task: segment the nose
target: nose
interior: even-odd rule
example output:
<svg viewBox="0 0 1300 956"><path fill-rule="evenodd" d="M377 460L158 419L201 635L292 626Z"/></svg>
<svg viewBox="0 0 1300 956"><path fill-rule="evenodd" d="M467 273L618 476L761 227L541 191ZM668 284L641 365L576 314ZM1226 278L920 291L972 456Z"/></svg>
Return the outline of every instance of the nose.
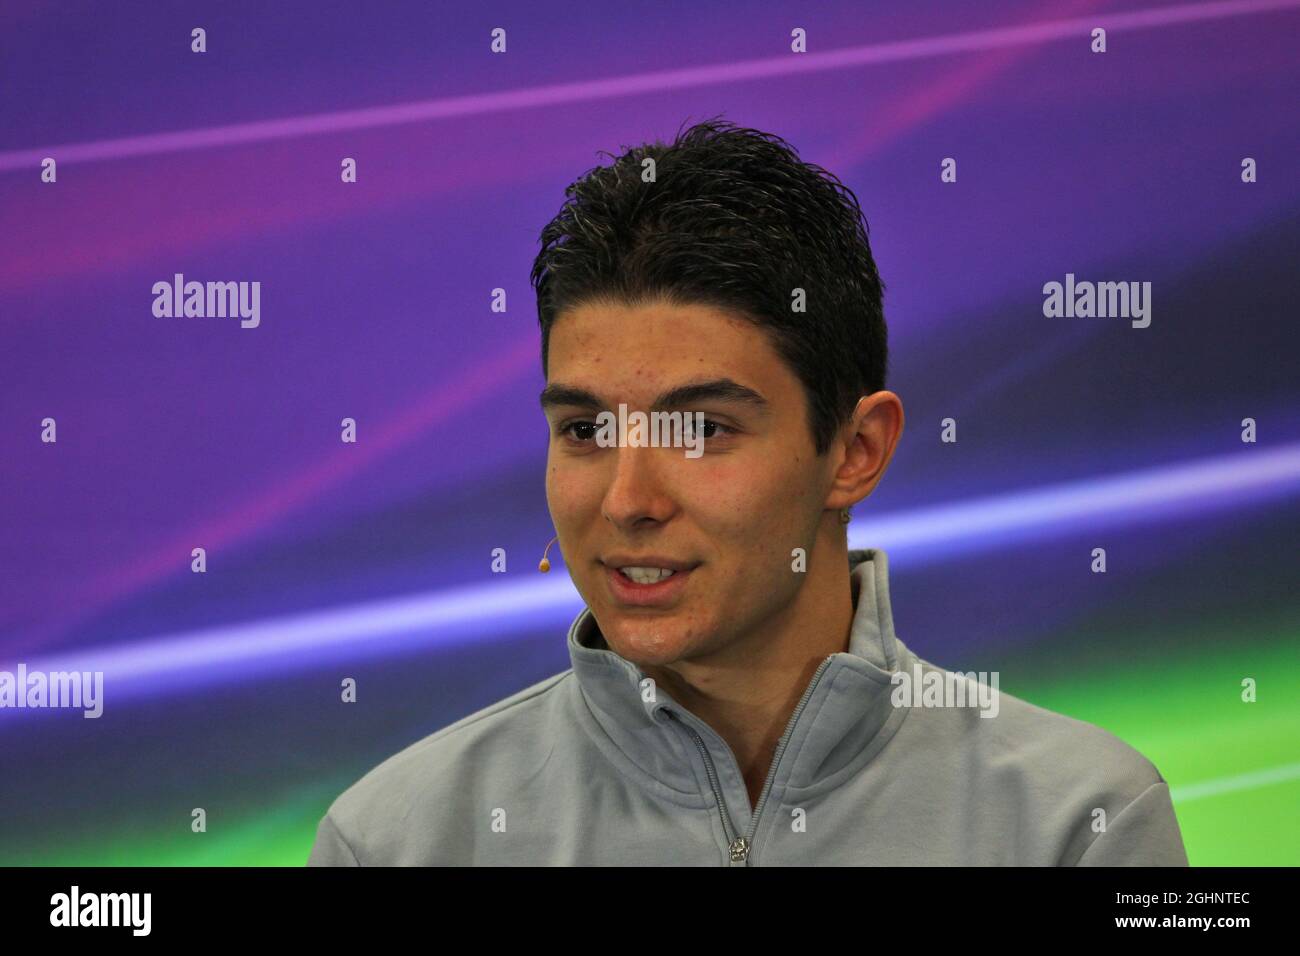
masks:
<svg viewBox="0 0 1300 956"><path fill-rule="evenodd" d="M613 473L602 503L602 514L621 530L633 530L646 521L664 522L670 518L676 507L665 482L662 466L666 464L665 455L671 453L672 449L626 445L612 449Z"/></svg>

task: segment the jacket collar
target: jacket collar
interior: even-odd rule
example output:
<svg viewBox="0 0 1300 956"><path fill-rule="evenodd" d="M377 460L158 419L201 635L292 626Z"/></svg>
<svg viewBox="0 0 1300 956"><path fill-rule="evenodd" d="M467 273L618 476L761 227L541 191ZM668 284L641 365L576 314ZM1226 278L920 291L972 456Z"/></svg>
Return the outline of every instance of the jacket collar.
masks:
<svg viewBox="0 0 1300 956"><path fill-rule="evenodd" d="M907 712L891 703L891 672L910 669L915 656L895 637L889 596L887 556L881 548L849 551L850 574L857 599L847 652L833 654L799 714L772 785L805 797L833 785L848 766L865 764L887 741ZM748 795L729 747L714 730L657 687L654 701L644 701L641 690L644 671L609 648L588 606L576 617L567 636L572 666L587 705L601 732L618 752L614 755L651 779L641 781L683 804L700 805L713 795L701 793L701 757L666 711L696 730L711 756L728 803L748 811Z"/></svg>

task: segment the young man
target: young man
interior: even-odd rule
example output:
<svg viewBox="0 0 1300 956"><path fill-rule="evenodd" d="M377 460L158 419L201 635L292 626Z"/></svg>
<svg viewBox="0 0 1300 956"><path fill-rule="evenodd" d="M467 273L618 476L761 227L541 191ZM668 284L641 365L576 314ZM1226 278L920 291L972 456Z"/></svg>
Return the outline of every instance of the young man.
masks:
<svg viewBox="0 0 1300 956"><path fill-rule="evenodd" d="M640 146L578 180L545 232L533 272L542 329L543 407L551 431L545 490L567 568L586 605L567 635L573 667L429 736L381 764L338 798L320 824L310 864L885 865L1187 865L1167 783L1143 755L1098 727L1039 708L919 659L893 632L885 553L847 550L848 507L870 495L883 476L904 428L902 402L885 388L886 342L882 290L853 192L772 136L713 120L691 128L671 143ZM680 411L703 425L703 454L602 436L600 417L623 406L643 413Z"/></svg>

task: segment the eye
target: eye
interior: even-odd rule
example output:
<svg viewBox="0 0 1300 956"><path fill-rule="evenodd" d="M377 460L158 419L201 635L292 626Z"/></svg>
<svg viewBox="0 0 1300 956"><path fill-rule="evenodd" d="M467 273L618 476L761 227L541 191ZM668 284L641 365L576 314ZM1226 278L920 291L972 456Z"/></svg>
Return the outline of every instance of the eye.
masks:
<svg viewBox="0 0 1300 956"><path fill-rule="evenodd" d="M706 429L711 426L715 429L721 430L723 433L730 434L734 434L736 430L715 421L706 419L704 424ZM706 434L704 438L715 437Z"/></svg>
<svg viewBox="0 0 1300 956"><path fill-rule="evenodd" d="M594 433L598 426L594 422L588 421L575 421L562 426L558 429L557 434L564 436L569 436L577 428L592 429ZM584 443L594 437L593 434L584 439L578 439L578 443Z"/></svg>

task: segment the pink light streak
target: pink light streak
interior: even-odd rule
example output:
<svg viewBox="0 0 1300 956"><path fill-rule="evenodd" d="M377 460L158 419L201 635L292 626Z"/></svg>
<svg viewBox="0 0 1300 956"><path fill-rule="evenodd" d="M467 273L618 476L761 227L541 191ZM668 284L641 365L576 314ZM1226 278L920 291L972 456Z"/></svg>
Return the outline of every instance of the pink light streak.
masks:
<svg viewBox="0 0 1300 956"><path fill-rule="evenodd" d="M90 162L402 124L635 95L677 89L850 68L1084 36L1097 25L1114 32L1137 30L1300 7L1300 0L1219 0L1213 2L1148 9L1124 13L1101 13L1055 21L868 45L822 53L794 54L715 65L653 72L484 94L476 94L375 107L11 151L0 153L0 171L37 167L44 157L53 155L62 163Z"/></svg>

